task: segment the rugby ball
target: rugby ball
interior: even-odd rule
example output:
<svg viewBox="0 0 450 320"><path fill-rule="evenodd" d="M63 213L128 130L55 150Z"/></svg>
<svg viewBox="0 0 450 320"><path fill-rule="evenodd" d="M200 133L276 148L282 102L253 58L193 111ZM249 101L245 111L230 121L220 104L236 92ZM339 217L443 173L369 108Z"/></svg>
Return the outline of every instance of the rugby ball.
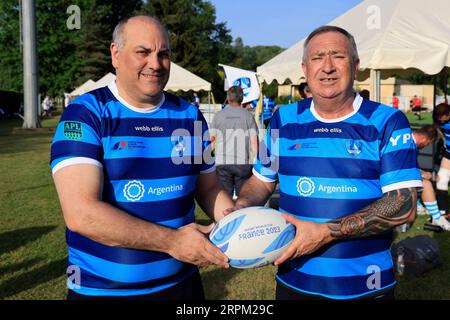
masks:
<svg viewBox="0 0 450 320"><path fill-rule="evenodd" d="M211 232L209 237L212 243L216 245L229 259L229 265L236 268L254 268L263 266L271 263L277 259L294 238L295 234L295 226L283 219L280 212L270 208L260 207L248 207L233 212L226 216L218 222Z"/></svg>

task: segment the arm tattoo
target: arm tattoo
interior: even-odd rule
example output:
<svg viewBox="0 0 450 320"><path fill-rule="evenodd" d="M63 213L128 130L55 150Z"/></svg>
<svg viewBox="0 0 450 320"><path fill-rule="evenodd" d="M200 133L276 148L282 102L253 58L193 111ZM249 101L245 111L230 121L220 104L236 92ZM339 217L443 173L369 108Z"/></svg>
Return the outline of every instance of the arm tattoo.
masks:
<svg viewBox="0 0 450 320"><path fill-rule="evenodd" d="M340 218L328 223L328 226L331 231L331 237L339 239L343 239L364 237L378 234L393 228L398 225L405 223L408 219L412 211L415 207L417 199L417 193L415 188L403 188L405 189L394 190L387 193L381 198L368 206L353 214Z"/></svg>

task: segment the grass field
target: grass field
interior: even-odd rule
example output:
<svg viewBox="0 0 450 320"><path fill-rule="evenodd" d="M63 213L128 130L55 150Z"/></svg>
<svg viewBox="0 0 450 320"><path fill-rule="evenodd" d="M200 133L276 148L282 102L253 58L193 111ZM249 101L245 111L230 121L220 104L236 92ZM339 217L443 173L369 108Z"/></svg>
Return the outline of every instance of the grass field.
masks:
<svg viewBox="0 0 450 320"><path fill-rule="evenodd" d="M44 130L35 131L22 131L13 129L22 125L20 120L0 120L0 299L65 299L65 286L66 252L64 223L49 168L49 160L50 144L58 118L43 121ZM272 265L258 269L244 270L231 269L225 270L213 267L201 268L207 299L245 299L250 300L273 299L275 285L273 276L276 270ZM417 234L428 234L438 240L445 265L420 277L405 276L399 278L399 284L396 292L398 299L450 299L450 233L431 233L422 229L426 217L419 217L408 232L400 235L398 239ZM207 217L198 209L197 216L201 223L207 223Z"/></svg>

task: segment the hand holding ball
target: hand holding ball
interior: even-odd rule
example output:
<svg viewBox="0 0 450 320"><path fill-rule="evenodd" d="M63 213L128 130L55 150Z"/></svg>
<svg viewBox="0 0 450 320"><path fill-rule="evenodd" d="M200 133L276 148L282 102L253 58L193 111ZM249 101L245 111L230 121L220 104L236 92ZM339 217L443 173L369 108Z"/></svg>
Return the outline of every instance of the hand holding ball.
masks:
<svg viewBox="0 0 450 320"><path fill-rule="evenodd" d="M251 268L260 267L271 263L277 259L294 238L295 234L295 226L283 219L280 212L270 208L260 207L250 207L238 210L231 213L218 222L210 234L210 240L214 244L230 259L229 263L231 267L240 268Z"/></svg>

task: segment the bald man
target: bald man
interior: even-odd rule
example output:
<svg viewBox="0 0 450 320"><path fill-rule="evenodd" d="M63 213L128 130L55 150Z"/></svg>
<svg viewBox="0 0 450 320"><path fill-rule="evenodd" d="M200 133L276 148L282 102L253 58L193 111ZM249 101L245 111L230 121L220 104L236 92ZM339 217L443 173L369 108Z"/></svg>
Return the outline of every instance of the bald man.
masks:
<svg viewBox="0 0 450 320"><path fill-rule="evenodd" d="M75 99L63 113L52 144L50 165L67 227L66 234L68 249L68 299L205 299L197 266L210 265L228 267L227 257L205 237L212 227L195 224L195 200L212 219L218 221L223 215L223 210L233 206L232 199L217 185L214 158L207 158L210 142L204 133L207 129L206 122L199 109L182 99L163 90L169 78L171 50L167 31L158 20L147 16L136 16L120 22L115 28L110 51L117 78L107 86L87 93Z"/></svg>

